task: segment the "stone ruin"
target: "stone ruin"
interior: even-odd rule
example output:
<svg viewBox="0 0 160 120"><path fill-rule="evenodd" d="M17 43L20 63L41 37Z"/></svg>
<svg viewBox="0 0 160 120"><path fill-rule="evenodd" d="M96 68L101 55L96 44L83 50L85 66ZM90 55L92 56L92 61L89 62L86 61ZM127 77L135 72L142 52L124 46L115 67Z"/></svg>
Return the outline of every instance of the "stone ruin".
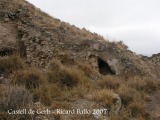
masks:
<svg viewBox="0 0 160 120"><path fill-rule="evenodd" d="M26 19L26 15L20 14L15 12L9 11L0 10L0 20L1 24L0 27L3 32L0 35L0 42L3 42L4 39L10 42L10 44L6 42L2 45L0 45L0 56L2 57L6 55L12 55L16 51L20 52L21 57L25 58L26 63L30 64L44 68L48 68L48 63L54 58L60 58L61 60L67 55L71 61L83 61L88 63L94 69L103 75L111 74L112 75L117 75L130 72L132 73L145 74L149 74L149 68L145 65L145 61L140 58L136 55L135 55L124 46L119 44L113 43L108 42L104 40L95 40L85 39L82 37L70 35L66 28L62 27L48 28L48 30L44 27L39 26L30 21L31 20ZM140 61L140 63L134 62L138 60ZM35 17L29 16L33 18Z"/></svg>

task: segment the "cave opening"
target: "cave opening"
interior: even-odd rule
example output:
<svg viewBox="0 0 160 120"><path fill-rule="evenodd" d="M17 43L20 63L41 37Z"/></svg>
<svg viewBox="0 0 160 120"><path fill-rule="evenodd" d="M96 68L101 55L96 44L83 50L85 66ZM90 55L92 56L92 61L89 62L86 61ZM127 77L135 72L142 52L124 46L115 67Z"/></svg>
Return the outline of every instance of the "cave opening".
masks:
<svg viewBox="0 0 160 120"><path fill-rule="evenodd" d="M1 57L13 55L14 51L10 49L2 49L4 50L0 50L0 55Z"/></svg>
<svg viewBox="0 0 160 120"><path fill-rule="evenodd" d="M116 74L115 71L113 71L109 65L107 64L109 63L107 63L101 59L99 57L98 60L99 73L103 75L109 75L107 74L114 75Z"/></svg>

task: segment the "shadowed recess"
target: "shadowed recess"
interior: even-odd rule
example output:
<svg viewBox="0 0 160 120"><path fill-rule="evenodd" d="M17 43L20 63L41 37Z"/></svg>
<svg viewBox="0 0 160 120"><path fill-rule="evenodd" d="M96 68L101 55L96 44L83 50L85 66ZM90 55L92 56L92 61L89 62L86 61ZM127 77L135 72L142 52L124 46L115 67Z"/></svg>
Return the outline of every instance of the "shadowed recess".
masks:
<svg viewBox="0 0 160 120"><path fill-rule="evenodd" d="M99 57L98 59L98 65L100 74L105 75L110 74L111 75L115 75L116 73L112 70L108 64L109 63L107 63L101 59Z"/></svg>

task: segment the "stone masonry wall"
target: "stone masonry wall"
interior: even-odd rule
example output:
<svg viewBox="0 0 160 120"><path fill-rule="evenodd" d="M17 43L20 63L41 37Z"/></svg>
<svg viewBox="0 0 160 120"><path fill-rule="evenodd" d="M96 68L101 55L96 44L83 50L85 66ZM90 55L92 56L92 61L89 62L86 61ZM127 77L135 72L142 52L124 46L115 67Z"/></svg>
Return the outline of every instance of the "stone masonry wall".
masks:
<svg viewBox="0 0 160 120"><path fill-rule="evenodd" d="M25 58L26 59L26 63L35 65L40 67L47 68L49 62L54 58L60 57L60 59L68 55L71 60L78 61L84 61L89 63L92 67L98 71L99 67L97 61L99 57L101 59L109 65L112 70L116 72L116 74L119 74L130 71L132 72L136 72L140 73L141 70L142 72L143 66L138 64L137 65L132 61L136 61L133 59L140 59L135 56L133 58L133 53L126 50L121 49L114 43L110 43L106 41L102 40L89 40L85 39L82 37L70 35L69 32L67 32L66 28L61 27L53 28L52 31L47 31L46 28L38 26L34 24L23 16L9 11L0 11L0 15L2 16L1 21L0 19L1 23L2 24L6 26L7 25L13 24L12 29L14 29L16 37L15 36L14 41L17 46L18 47L12 46L15 48L20 52L21 56Z"/></svg>

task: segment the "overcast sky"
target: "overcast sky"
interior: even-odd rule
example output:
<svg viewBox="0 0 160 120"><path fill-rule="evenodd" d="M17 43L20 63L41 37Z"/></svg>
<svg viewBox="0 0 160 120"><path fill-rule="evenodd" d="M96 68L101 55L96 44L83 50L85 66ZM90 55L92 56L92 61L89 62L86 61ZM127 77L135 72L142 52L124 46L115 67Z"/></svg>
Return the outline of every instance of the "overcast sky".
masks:
<svg viewBox="0 0 160 120"><path fill-rule="evenodd" d="M63 21L68 22L77 26L81 28L85 27L87 29L98 34L102 35L110 40L115 40L117 41L122 40L129 48L131 50L139 54L149 55L160 52L160 0L27 0L44 11L48 13L52 16L60 19Z"/></svg>

